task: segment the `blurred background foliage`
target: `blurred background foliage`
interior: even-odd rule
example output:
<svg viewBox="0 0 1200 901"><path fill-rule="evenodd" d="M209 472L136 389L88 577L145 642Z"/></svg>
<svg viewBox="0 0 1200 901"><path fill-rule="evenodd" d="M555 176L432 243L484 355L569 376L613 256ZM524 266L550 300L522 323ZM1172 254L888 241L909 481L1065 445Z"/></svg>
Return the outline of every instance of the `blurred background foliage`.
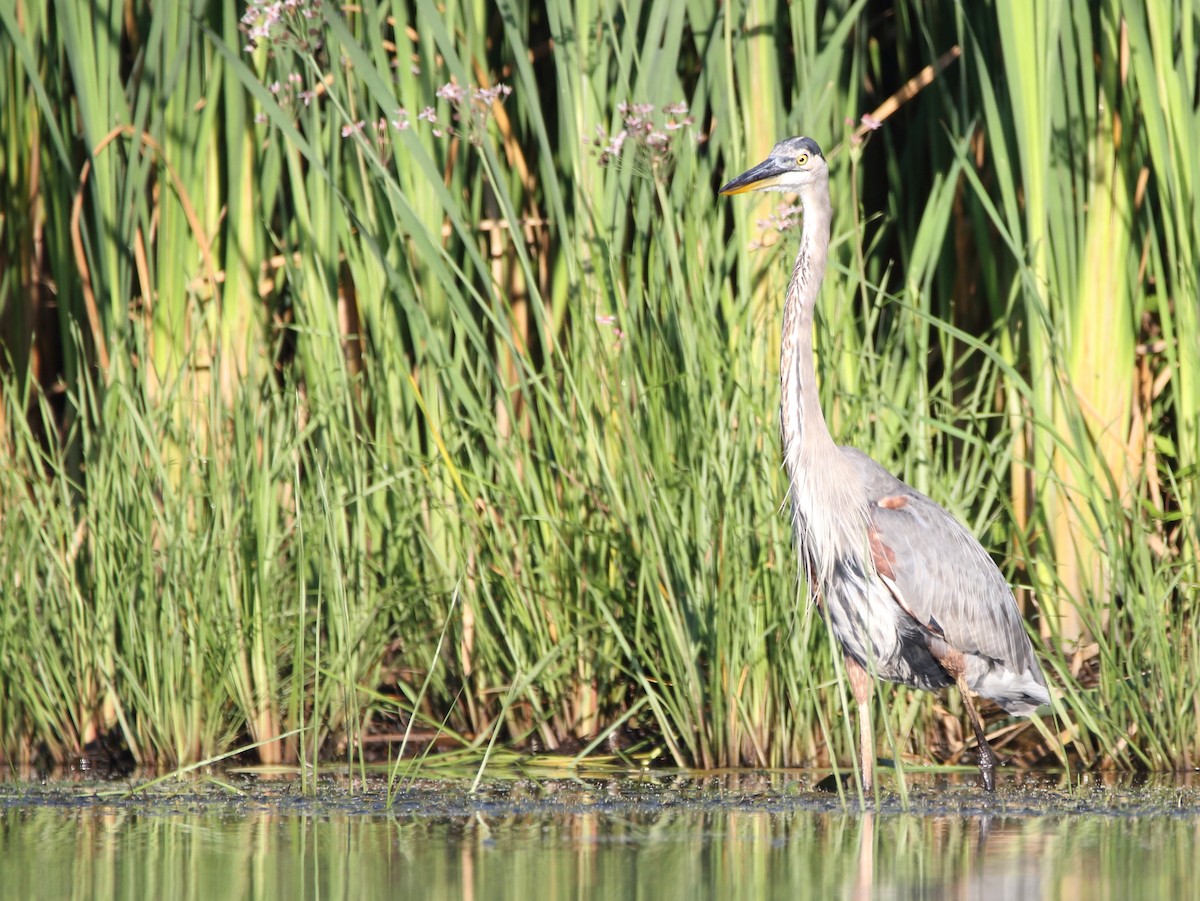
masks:
<svg viewBox="0 0 1200 901"><path fill-rule="evenodd" d="M0 3L0 745L6 762L65 761L86 750L121 748L141 764L183 764L249 746L268 764L371 757L436 747L625 752L687 765L801 765L849 759L852 744L828 636L807 609L789 543L777 434L778 320L800 214L785 198L722 200L714 189L792 133L815 137L831 160L835 241L816 331L825 409L837 439L860 447L965 520L1006 567L1059 697L1048 720L1061 746L997 719L995 737L1022 761L1161 768L1192 766L1200 747L1194 487L1200 409L1195 146L1200 146L1195 4L1186 0L1014 3L636 0L161 2ZM899 758L954 760L963 747L956 702L897 689L875 719Z"/></svg>

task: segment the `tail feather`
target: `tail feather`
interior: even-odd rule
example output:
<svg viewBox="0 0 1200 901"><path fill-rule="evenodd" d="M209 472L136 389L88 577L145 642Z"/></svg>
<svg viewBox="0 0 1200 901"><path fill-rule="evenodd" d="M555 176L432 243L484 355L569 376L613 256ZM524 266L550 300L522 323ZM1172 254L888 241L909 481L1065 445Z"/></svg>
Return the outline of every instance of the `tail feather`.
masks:
<svg viewBox="0 0 1200 901"><path fill-rule="evenodd" d="M1020 673L977 657L967 657L967 683L972 690L983 697L991 699L1008 712L1018 716L1030 716L1040 707L1050 703L1050 694L1040 670L1025 669Z"/></svg>

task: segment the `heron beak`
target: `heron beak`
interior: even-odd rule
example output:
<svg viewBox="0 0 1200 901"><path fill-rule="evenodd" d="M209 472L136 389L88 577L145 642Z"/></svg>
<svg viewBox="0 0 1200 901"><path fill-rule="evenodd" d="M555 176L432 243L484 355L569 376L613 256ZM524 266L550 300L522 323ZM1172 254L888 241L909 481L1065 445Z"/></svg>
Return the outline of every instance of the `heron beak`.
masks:
<svg viewBox="0 0 1200 901"><path fill-rule="evenodd" d="M732 180L719 189L719 193L723 195L730 195L766 189L778 183L780 177L785 171L781 165L771 159L767 159Z"/></svg>

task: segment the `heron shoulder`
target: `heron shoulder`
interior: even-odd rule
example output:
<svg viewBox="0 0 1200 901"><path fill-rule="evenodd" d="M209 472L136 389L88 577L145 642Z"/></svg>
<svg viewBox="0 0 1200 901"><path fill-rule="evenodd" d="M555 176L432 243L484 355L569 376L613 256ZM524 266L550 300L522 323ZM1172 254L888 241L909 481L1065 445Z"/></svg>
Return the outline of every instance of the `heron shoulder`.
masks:
<svg viewBox="0 0 1200 901"><path fill-rule="evenodd" d="M869 499L873 502L877 499L899 493L906 494L917 494L916 490L912 488L891 473L880 464L864 452L856 448L848 446L838 446L843 458L857 476L864 488Z"/></svg>

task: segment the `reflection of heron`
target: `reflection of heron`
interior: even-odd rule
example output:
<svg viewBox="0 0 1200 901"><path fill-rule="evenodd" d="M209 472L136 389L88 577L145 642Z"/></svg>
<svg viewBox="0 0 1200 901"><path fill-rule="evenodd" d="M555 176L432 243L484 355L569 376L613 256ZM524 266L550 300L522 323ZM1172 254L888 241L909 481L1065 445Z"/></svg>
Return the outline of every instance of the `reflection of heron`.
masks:
<svg viewBox="0 0 1200 901"><path fill-rule="evenodd" d="M975 538L937 503L895 478L859 450L835 446L820 408L813 362L812 327L816 297L826 268L832 212L826 162L818 145L808 137L780 141L765 160L720 188L722 195L764 190L798 192L803 205L803 234L785 299L781 359L781 425L797 549L814 595L823 603L830 625L843 650L849 679L858 707L864 788L872 783L874 756L868 715L869 675L931 691L956 683L979 743L979 765L984 787L993 790L995 758L968 689L992 699L1013 715L1029 715L1050 697L1011 591L998 568Z"/></svg>

